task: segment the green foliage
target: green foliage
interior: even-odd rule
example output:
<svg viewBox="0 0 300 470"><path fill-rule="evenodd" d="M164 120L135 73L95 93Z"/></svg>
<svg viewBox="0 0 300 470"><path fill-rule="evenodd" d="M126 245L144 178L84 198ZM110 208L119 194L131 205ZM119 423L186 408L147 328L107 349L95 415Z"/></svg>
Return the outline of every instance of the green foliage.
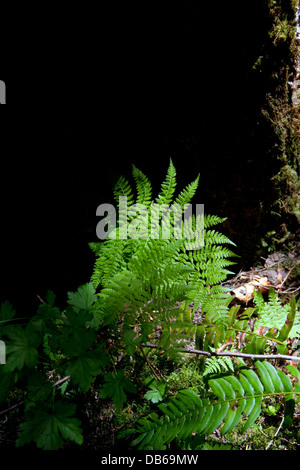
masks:
<svg viewBox="0 0 300 470"><path fill-rule="evenodd" d="M230 357L226 356L222 357L218 357L214 356L213 357L206 359L205 368L203 375L203 376L208 375L220 373L230 370L234 372L234 368L233 363Z"/></svg>
<svg viewBox="0 0 300 470"><path fill-rule="evenodd" d="M68 302L73 308L77 312L81 310L89 310L97 299L93 285L90 283L79 287L75 293L71 292L68 293L68 298L69 298Z"/></svg>
<svg viewBox="0 0 300 470"><path fill-rule="evenodd" d="M294 298L285 308L281 306L272 291L267 304L258 293L255 298L258 309L249 308L240 314L238 306L228 307L232 299L220 283L227 278L233 254L225 245L233 244L227 237L211 228L225 220L213 215L193 216L185 222L189 234L202 224L204 244L192 249L186 238L178 238L175 226L171 224L170 237L164 237L163 216L161 211L155 222L151 221L159 236L155 238L121 238L109 236L105 241L91 244L96 260L91 282L79 287L76 292L68 292L67 306L64 310L55 306L55 295L51 290L30 319L19 319L8 301L0 307L0 339L6 343L7 361L0 368L0 404L7 408L13 394L22 394L23 412L15 445L22 446L33 443L40 449L57 449L70 442L74 445L83 445L83 432L76 405L77 397L94 396L94 404L107 409L124 427L119 437L132 439L132 445L144 449L166 449L170 444L185 450L225 448L206 438L219 427L224 435L242 423L245 432L261 414L263 400L267 397L286 399L284 427L290 426L300 390L298 369L289 364L284 372L265 361L255 361L255 369L240 360L216 356L218 348L226 343L232 352L239 350L254 354L274 351L287 355L289 338L298 333L299 318ZM136 227L151 215L152 189L149 179L133 165L133 176L136 186L136 196L125 178L121 176L114 189L115 198L127 196L128 227L134 222ZM161 209L176 203L181 207L190 202L198 187L199 176L176 196L176 169L171 161L159 194L155 200ZM212 356L203 360L186 360L187 348L192 345ZM272 322L263 334L254 329L260 321ZM134 203L143 204L142 218L135 218ZM138 411L133 417L131 404L136 400ZM260 316L253 329L254 315ZM111 235L120 235L120 226ZM276 320L271 315L271 311L276 311ZM169 219L174 222L176 214Z"/></svg>
<svg viewBox="0 0 300 470"><path fill-rule="evenodd" d="M1 322L0 337L6 344L7 359L5 364L0 367L0 402L4 402L11 390L19 387L24 390L25 408L25 421L20 426L20 433L16 444L20 446L35 440L36 446L45 449L55 449L62 446L64 440L69 440L81 445L83 441L79 420L73 416L76 410L75 404L69 403L68 399L62 400L55 393L55 379L46 381L48 371L54 370L57 378L70 376L69 380L83 391L89 390L96 376L102 373L109 360L108 355L103 351L104 344L96 339L96 331L87 326L92 317L91 306L95 299L91 295L91 284L80 287L76 293L69 293L69 298L74 307L68 307L63 313L54 304L54 294L50 292L46 296L49 303L42 303L39 307L36 315L31 318L24 327L22 324L12 325L15 313L8 303L3 304L1 310ZM78 308L84 305L85 310Z"/></svg>
<svg viewBox="0 0 300 470"><path fill-rule="evenodd" d="M25 444L35 441L38 448L41 448L45 450L52 450L62 446L64 440L71 440L78 444L82 444L83 440L82 432L79 426L80 424L79 420L73 417L76 408L71 404L60 401L57 401L53 407L45 406L38 409L30 410L27 414L27 421L21 424L21 433L16 442L17 447L23 446Z"/></svg>
<svg viewBox="0 0 300 470"><path fill-rule="evenodd" d="M268 302L265 302L261 293L259 290L254 292L254 301L257 308L257 314L259 318L256 322L256 328L260 326L282 330L285 324L285 328L282 332L281 337L277 338L283 340L288 337L295 338L300 336L300 315L299 311L296 307L294 298L288 303L284 305L281 303L274 289L270 287Z"/></svg>
<svg viewBox="0 0 300 470"><path fill-rule="evenodd" d="M124 376L124 370L119 370L116 372L108 372L105 377L105 382L103 387L100 392L100 397L103 398L111 397L116 406L116 410L119 411L122 409L127 398L125 391L133 393L137 392L136 391L136 387L128 378Z"/></svg>
<svg viewBox="0 0 300 470"><path fill-rule="evenodd" d="M127 345L132 351L142 342L146 342L152 327L145 312L151 302L153 310L157 311L156 318L158 323L164 327L161 339L164 349L171 345L172 322L177 313L173 308L178 301L194 302L195 311L199 306L208 311L218 312L219 317L224 319L227 309L224 303L228 298L223 287L217 285L224 280L230 272L227 267L234 263L228 258L236 255L223 244L233 244L226 236L214 230L209 230L210 227L225 220L215 216L199 214L198 224L194 215L187 220L182 220L182 232L185 238L177 232L174 221L179 213L170 213L170 238L164 238L164 218L162 214L166 207L176 204L183 208L195 195L199 181L199 176L175 197L176 181L176 170L171 160L166 177L155 200L156 206L151 205L150 209L152 190L150 180L133 165L133 177L135 181L137 195L135 203L144 204L149 210L143 216L148 225L157 229L158 238L152 238L152 232L145 238L120 238L120 224L105 241L90 244L96 255L96 261L91 280L95 289L101 288L98 297L98 322L110 326L122 318L123 337L127 338ZM133 190L127 180L121 176L114 189L114 195L117 203L120 195L127 197L127 210L129 215L134 201ZM197 249L191 249L191 241L187 242L187 234L192 230L196 233L195 238L200 240L199 226L204 233L204 246L197 245ZM137 328L139 340L132 341L133 337L127 332L133 328ZM129 216L127 223L128 230L133 221ZM152 216L158 213L158 207L162 209L157 218ZM185 227L189 229L184 233Z"/></svg>
<svg viewBox="0 0 300 470"><path fill-rule="evenodd" d="M167 387L166 384L153 379L154 378L149 378L145 380L145 384L151 389L149 391L145 393L144 397L146 400L150 400L153 403L157 403L163 400L164 396L165 396Z"/></svg>
<svg viewBox="0 0 300 470"><path fill-rule="evenodd" d="M152 413L148 416L140 419L135 430L138 437L132 442L132 446L136 446L140 449L146 449L165 450L167 445L175 439L179 442L184 441L193 433L200 435L209 435L221 426L221 436L235 428L240 421L244 420L243 433L255 422L261 411L261 403L264 397L282 395L287 403L284 426L289 425L295 402L299 400L300 388L298 381L294 388L289 376L265 361L261 362L257 361L255 365L258 373L252 369L244 367L240 368L237 376L232 374L224 374L220 377L211 378L208 383L215 396L211 399L201 399L194 391L187 389L179 391L176 396L157 406L161 413L161 417L156 413ZM295 377L299 378L299 371L288 366L289 370Z"/></svg>

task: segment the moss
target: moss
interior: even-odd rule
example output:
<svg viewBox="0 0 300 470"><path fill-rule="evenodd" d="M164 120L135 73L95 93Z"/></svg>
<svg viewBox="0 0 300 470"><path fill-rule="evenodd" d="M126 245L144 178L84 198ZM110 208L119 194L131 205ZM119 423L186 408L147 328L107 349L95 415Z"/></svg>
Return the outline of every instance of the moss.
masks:
<svg viewBox="0 0 300 470"><path fill-rule="evenodd" d="M181 368L171 373L168 377L168 385L173 388L177 390L185 388L192 388L202 396L205 390L203 378L203 375L199 369L199 358L188 358L184 363Z"/></svg>
<svg viewBox="0 0 300 470"><path fill-rule="evenodd" d="M299 226L300 218L300 133L299 106L292 103L290 83L294 78L294 68L299 52L296 41L296 34L295 19L297 2L293 0L268 0L267 7L269 20L268 39L264 45L265 49L264 60L260 60L262 69L267 77L265 99L261 112L260 122L265 141L265 147L263 151L265 162L261 170L269 175L262 191L260 206L261 234L261 248L258 255L263 256L267 251L282 249L282 245L295 237Z"/></svg>

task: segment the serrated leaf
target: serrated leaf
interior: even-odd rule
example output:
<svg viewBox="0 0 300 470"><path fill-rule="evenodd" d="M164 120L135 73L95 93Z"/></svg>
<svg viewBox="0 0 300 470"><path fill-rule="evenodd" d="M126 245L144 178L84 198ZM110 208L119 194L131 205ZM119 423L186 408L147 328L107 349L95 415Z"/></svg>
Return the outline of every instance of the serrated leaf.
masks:
<svg viewBox="0 0 300 470"><path fill-rule="evenodd" d="M28 420L20 425L21 432L16 442L16 446L19 447L34 440L38 448L42 448L44 450L55 450L63 445L63 440L70 440L80 445L82 444L83 440L82 431L79 426L81 422L76 418L72 417L75 411L75 405L59 401L54 404L53 408L45 407L42 409L36 408L29 413Z"/></svg>
<svg viewBox="0 0 300 470"><path fill-rule="evenodd" d="M24 329L19 325L13 327L6 331L8 331L9 340L7 344L7 365L8 369L12 371L16 369L21 370L25 366L32 367L36 365L38 358L38 354L37 347L40 343L40 339L34 330L34 329L30 324Z"/></svg>
<svg viewBox="0 0 300 470"><path fill-rule="evenodd" d="M79 312L75 312L73 308L69 307L65 311L64 326L60 340L61 344L61 348L69 354L78 355L83 351L87 350L92 344L94 340L95 336L95 332L91 329L87 330L86 325L87 321L91 318L91 314L84 310L80 310Z"/></svg>
<svg viewBox="0 0 300 470"><path fill-rule="evenodd" d="M1 304L0 313L0 326L2 322L6 322L11 319L15 316L15 311L12 306L8 301L6 301Z"/></svg>
<svg viewBox="0 0 300 470"><path fill-rule="evenodd" d="M162 395L158 389L152 389L145 393L144 397L145 399L150 401L153 403L157 403L163 400L163 396Z"/></svg>
<svg viewBox="0 0 300 470"><path fill-rule="evenodd" d="M31 404L38 401L47 401L53 392L53 386L50 382L46 382L47 378L46 376L36 370L35 370L29 375L28 380L27 391L26 398Z"/></svg>
<svg viewBox="0 0 300 470"><path fill-rule="evenodd" d="M126 344L125 349L127 353L129 356L133 356L136 351L136 349L137 345L141 343L142 339L141 337L135 337L137 336L135 332L131 329L126 329L123 331L122 338L123 344Z"/></svg>
<svg viewBox="0 0 300 470"><path fill-rule="evenodd" d="M46 299L47 305L48 303L50 307L53 307L54 305L55 300L56 296L53 291L49 290L46 295Z"/></svg>
<svg viewBox="0 0 300 470"><path fill-rule="evenodd" d="M88 310L94 303L97 299L96 292L95 294L95 289L92 283L88 283L83 285L78 288L76 292L68 292L68 304L72 306L77 313L80 310Z"/></svg>
<svg viewBox="0 0 300 470"><path fill-rule="evenodd" d="M147 381L146 382L148 386L151 390L145 393L144 398L145 398L153 403L157 403L163 400L163 398L165 394L166 388L166 384L157 382L156 380L151 379ZM151 382L153 383L149 383L149 381Z"/></svg>
<svg viewBox="0 0 300 470"><path fill-rule="evenodd" d="M109 360L107 355L100 348L96 348L98 349L82 352L79 356L75 356L70 359L67 366L66 374L71 376L72 380L79 385L80 388L84 391L88 391L90 388L95 376L99 375L103 370L107 364Z"/></svg>
<svg viewBox="0 0 300 470"><path fill-rule="evenodd" d="M125 391L133 393L137 392L136 391L136 387L128 378L124 376L124 370L119 370L116 372L110 372L105 375L105 382L100 392L100 398L111 398L113 402L116 406L116 411L119 412L122 408L127 399Z"/></svg>

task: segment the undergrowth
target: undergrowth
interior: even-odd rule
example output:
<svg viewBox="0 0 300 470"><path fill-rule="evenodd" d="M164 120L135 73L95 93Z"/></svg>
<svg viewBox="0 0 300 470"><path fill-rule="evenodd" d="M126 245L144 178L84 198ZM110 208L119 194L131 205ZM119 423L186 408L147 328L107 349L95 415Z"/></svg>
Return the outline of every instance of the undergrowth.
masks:
<svg viewBox="0 0 300 470"><path fill-rule="evenodd" d="M197 191L199 176L175 197L177 171L171 162L158 196L153 200L151 183L141 171L133 167L136 195L128 181L121 176L114 189L116 203L126 199L128 218L107 231L107 239L91 245L96 258L90 282L69 293L65 310L55 306L55 294L50 290L36 312L28 321L20 320L9 301L2 304L0 312L0 337L6 349L6 363L0 365L0 445L5 446L9 442L19 447L34 446L44 449L57 449L71 446L106 450L122 445L128 448L161 450L168 449L226 449L239 447L242 435L253 449L255 431L265 417L281 416L281 433L299 426L300 373L296 362L297 340L300 335L298 307L294 298L283 307L272 290L267 303L258 291L255 295L256 307L241 309L221 284L227 278L234 253L227 247L234 245L227 237L211 228L225 220L218 217L201 213L183 221L179 231L175 223L178 213L170 214L171 229L169 238L165 237L164 224L167 208L175 204L184 211ZM150 227L159 235L152 239L145 227ZM124 228L134 237L123 238ZM12 430L12 415L19 428ZM272 440L272 431L266 437Z"/></svg>

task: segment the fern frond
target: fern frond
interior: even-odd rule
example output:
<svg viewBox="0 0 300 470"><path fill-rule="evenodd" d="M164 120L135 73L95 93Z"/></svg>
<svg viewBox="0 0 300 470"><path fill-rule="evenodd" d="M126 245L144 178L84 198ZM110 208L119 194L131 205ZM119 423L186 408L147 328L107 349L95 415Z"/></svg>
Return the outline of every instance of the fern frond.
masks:
<svg viewBox="0 0 300 470"><path fill-rule="evenodd" d="M222 218L218 216L214 215L206 214L204 216L204 228L206 229L217 224L222 223L228 219L226 218Z"/></svg>
<svg viewBox="0 0 300 470"><path fill-rule="evenodd" d="M162 183L160 192L157 198L156 199L156 203L161 204L165 204L169 206L172 204L172 200L176 187L176 170L171 159L170 160L170 164L167 173L165 181Z"/></svg>
<svg viewBox="0 0 300 470"><path fill-rule="evenodd" d="M206 231L205 232L205 243L206 245L211 244L228 244L235 245L235 243L231 241L228 237L214 230L208 230Z"/></svg>
<svg viewBox="0 0 300 470"><path fill-rule="evenodd" d="M205 368L203 374L203 376L215 374L219 374L223 372L226 372L230 370L234 373L234 368L233 363L230 357L228 356L219 356L221 357L214 356L210 357L212 358L207 358L205 361Z"/></svg>
<svg viewBox="0 0 300 470"><path fill-rule="evenodd" d="M121 176L118 180L113 189L114 197L117 203L119 202L119 197L127 197L127 205L130 206L134 203L134 197L132 189L130 183L126 180L124 176Z"/></svg>
<svg viewBox="0 0 300 470"><path fill-rule="evenodd" d="M173 203L178 204L183 208L185 204L189 204L191 200L194 196L198 187L199 182L200 174L198 174L197 178L191 183L187 185L185 189L183 189L177 197Z"/></svg>
<svg viewBox="0 0 300 470"><path fill-rule="evenodd" d="M274 289L271 287L268 294L268 302L265 302L260 291L254 291L254 301L257 308L257 313L258 319L255 324L256 328L260 326L271 328L275 328L278 330L284 330L281 334L281 340L286 335L291 338L300 337L300 315L299 310L296 309L295 298L285 305L282 305ZM287 328L284 328L285 324Z"/></svg>
<svg viewBox="0 0 300 470"><path fill-rule="evenodd" d="M104 244L103 241L97 248L97 258L94 267L93 273L91 277L91 282L96 289L100 284L104 285L118 273L122 269L126 268L125 256L126 244L126 240L121 240L107 239Z"/></svg>
<svg viewBox="0 0 300 470"><path fill-rule="evenodd" d="M91 280L95 288L101 287L97 309L105 324L112 326L114 322L121 321L127 338L131 337L129 333L130 328L137 328L145 341L153 328L146 313L149 301L157 312L157 322L164 328L161 340L166 350L172 348L172 336L184 340L184 329L190 336L196 328L181 327L174 306L177 302L186 300L190 303L194 302L194 310L200 306L208 321L213 324L215 342L211 345L216 344L224 338L227 326L228 302L224 287L216 286L231 272L226 268L234 263L229 259L234 253L223 245L231 242L227 237L213 230L204 230L204 226L210 226L225 220L215 216L198 214L182 221L184 235L186 226L191 239L199 225L204 235L204 246L192 250L185 237L178 237L174 226L170 227L169 236L165 236L163 221L165 216L170 215L170 223L179 215L175 211L167 212L171 205L176 186L176 171L171 159L167 175L156 200L157 204L151 204L151 184L147 177L133 165L133 177L136 183L137 196L136 201L146 207L142 217L143 221L151 219L151 231L148 224L146 237L119 238L120 226L114 230L114 238L107 237L103 243L90 245L96 254L96 262ZM129 229L137 227L133 223L139 223L135 216L134 198L131 186L125 178L121 176L114 189L114 195L117 200L119 196L127 196L127 232L131 237ZM199 176L181 192L173 203L179 205L184 209L184 204L189 204L197 189L199 181ZM174 321L178 333L174 336Z"/></svg>
<svg viewBox="0 0 300 470"><path fill-rule="evenodd" d="M259 373L244 367L240 368L238 377L232 374L227 374L210 379L208 383L217 399L201 399L193 390L187 389L179 391L177 395L158 406L162 416L155 413L138 421L135 431L138 437L132 442L132 446L136 446L140 449L165 450L167 445L177 438L178 441L187 439L193 432L199 435L209 435L221 426L220 433L224 435L233 429L244 419L244 424L242 432L244 432L254 423L261 413L261 403L264 398L282 396L289 405L286 408L284 426L288 424L293 413L294 406L290 406L296 399L300 392L299 382L293 387L290 377L267 362L256 361L255 365ZM290 372L299 380L299 371L295 368L288 367Z"/></svg>
<svg viewBox="0 0 300 470"><path fill-rule="evenodd" d="M134 179L136 183L137 196L136 203L142 204L146 206L147 208L151 204L152 192L152 187L151 183L148 178L143 172L138 169L133 165L132 166L132 172Z"/></svg>

